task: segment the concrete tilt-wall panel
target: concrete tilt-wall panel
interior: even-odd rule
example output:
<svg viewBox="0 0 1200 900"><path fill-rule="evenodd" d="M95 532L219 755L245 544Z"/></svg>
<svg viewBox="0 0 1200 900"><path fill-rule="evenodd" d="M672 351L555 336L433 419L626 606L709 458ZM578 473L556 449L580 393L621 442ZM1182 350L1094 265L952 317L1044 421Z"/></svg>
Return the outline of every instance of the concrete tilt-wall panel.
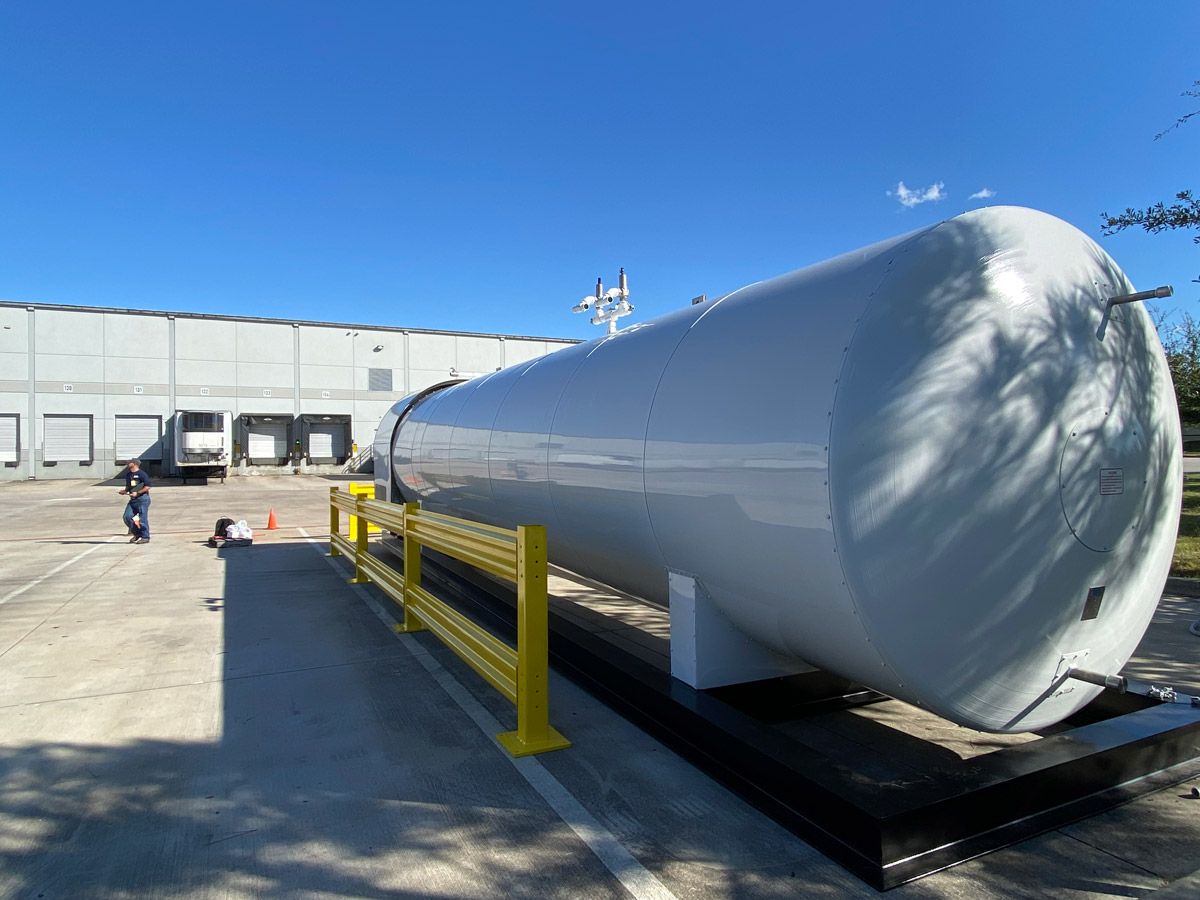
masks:
<svg viewBox="0 0 1200 900"><path fill-rule="evenodd" d="M351 437L361 448L369 445L379 420L396 400L411 391L465 373L487 372L516 359L527 359L575 342L492 335L423 332L391 328L217 317L85 307L61 307L0 301L0 415L18 416L20 463L0 466L0 479L110 477L119 470L114 459L116 416L150 416L162 418L166 459L171 456L171 420L175 409L229 410L235 415L322 415L351 417ZM40 461L46 414L91 416L94 458L90 463L60 462L49 467ZM386 375L372 380L372 369L391 373L391 390L370 389L387 383Z"/></svg>

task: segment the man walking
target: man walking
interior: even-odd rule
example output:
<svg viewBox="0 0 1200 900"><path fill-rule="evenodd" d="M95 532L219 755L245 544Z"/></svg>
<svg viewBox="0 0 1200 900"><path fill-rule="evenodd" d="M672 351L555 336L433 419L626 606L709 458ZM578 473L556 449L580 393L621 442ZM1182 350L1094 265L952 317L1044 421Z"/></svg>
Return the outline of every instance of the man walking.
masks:
<svg viewBox="0 0 1200 900"><path fill-rule="evenodd" d="M129 500L122 518L133 536L129 543L142 544L149 543L150 537L148 518L151 482L147 473L141 471L139 459L133 459L128 462L125 474L126 487L118 493L129 496Z"/></svg>

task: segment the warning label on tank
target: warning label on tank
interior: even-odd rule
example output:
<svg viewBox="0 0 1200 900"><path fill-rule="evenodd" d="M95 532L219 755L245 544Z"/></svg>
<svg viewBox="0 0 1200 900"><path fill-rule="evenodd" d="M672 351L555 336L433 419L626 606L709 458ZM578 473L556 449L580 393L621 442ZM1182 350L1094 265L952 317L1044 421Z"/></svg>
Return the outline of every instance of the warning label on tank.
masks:
<svg viewBox="0 0 1200 900"><path fill-rule="evenodd" d="M1108 469L1100 469L1100 484L1099 491L1100 495L1116 495L1123 494L1124 488L1123 468L1110 468Z"/></svg>

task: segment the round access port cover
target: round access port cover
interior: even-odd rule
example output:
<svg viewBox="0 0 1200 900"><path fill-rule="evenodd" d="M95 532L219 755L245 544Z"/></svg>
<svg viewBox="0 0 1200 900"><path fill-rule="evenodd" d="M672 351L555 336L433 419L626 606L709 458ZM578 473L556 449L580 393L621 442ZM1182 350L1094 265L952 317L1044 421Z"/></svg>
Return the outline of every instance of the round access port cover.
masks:
<svg viewBox="0 0 1200 900"><path fill-rule="evenodd" d="M1060 470L1061 500L1067 523L1078 540L1088 548L1100 552L1112 551L1123 537L1140 527L1139 516L1145 485L1148 455L1144 429L1133 415L1122 415L1119 411L1100 408L1091 411L1072 426L1063 451Z"/></svg>

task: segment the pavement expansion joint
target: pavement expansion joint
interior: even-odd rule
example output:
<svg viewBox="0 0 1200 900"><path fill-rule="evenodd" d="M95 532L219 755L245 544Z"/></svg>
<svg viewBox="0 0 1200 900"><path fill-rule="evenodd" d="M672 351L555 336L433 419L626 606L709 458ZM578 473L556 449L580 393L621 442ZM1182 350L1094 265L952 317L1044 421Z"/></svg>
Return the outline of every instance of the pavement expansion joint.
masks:
<svg viewBox="0 0 1200 900"><path fill-rule="evenodd" d="M110 573L130 555L128 550L122 556L89 581L45 616L35 625L12 644L0 652L1 659L44 626L49 619L57 615L65 609L84 592L90 589ZM46 577L64 569L70 564L83 558L86 553L75 558L57 570L52 570ZM29 586L35 586L38 582L32 582ZM6 599L15 596L11 593Z"/></svg>
<svg viewBox="0 0 1200 900"><path fill-rule="evenodd" d="M145 688L56 697L10 704L0 704L0 710L24 707L33 707L50 704L83 700L152 693L206 685L215 685L318 671L342 669L393 661L400 657L395 651L384 656L361 659L338 663L299 667L272 671L225 676L220 678L182 682Z"/></svg>
<svg viewBox="0 0 1200 900"><path fill-rule="evenodd" d="M1114 859L1125 865L1131 866L1156 878L1163 879L1163 875L1137 863L1127 858L1061 829L1057 829L1056 833L1077 842Z"/></svg>

